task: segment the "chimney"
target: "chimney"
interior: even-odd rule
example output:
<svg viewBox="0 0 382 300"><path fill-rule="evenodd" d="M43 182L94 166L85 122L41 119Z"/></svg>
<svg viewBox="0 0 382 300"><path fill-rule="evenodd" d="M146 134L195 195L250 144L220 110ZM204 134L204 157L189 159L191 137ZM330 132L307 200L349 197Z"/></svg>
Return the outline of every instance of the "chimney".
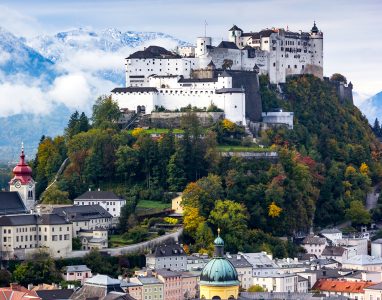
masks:
<svg viewBox="0 0 382 300"><path fill-rule="evenodd" d="M32 285L34 284L28 284L28 288L27 286L28 290L32 290L34 286Z"/></svg>
<svg viewBox="0 0 382 300"><path fill-rule="evenodd" d="M101 191L99 187L98 190L99 191Z"/></svg>
<svg viewBox="0 0 382 300"><path fill-rule="evenodd" d="M91 188L89 186L89 191L91 191Z"/></svg>

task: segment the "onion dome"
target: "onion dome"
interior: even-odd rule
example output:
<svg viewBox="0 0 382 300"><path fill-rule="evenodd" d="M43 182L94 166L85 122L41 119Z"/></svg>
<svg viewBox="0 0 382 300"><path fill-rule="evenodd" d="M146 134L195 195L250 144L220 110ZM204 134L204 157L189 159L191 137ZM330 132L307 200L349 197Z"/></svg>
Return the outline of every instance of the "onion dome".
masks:
<svg viewBox="0 0 382 300"><path fill-rule="evenodd" d="M200 276L200 285L223 286L236 286L240 284L238 280L238 276L237 272L235 268L230 261L222 257L218 257L211 260L203 269Z"/></svg>
<svg viewBox="0 0 382 300"><path fill-rule="evenodd" d="M312 33L318 33L319 31L317 25L316 27L316 23L314 20L314 24L311 30Z"/></svg>
<svg viewBox="0 0 382 300"><path fill-rule="evenodd" d="M31 168L25 161L24 147L22 146L21 154L19 163L15 166L13 170L14 176L10 183L12 183L16 180L20 180L22 184L26 184L32 180L32 170Z"/></svg>
<svg viewBox="0 0 382 300"><path fill-rule="evenodd" d="M238 280L238 275L236 269L228 259L224 258L224 240L220 236L220 229L218 229L218 236L214 242L215 250L214 257L203 269L200 276L200 285L221 286L236 286L240 284Z"/></svg>

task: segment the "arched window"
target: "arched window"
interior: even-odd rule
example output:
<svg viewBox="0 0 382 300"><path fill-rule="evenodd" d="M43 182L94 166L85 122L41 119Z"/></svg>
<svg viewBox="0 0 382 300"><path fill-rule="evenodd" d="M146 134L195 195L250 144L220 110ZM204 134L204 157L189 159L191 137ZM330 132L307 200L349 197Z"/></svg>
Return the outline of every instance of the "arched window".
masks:
<svg viewBox="0 0 382 300"><path fill-rule="evenodd" d="M213 295L212 300L220 300L222 299L218 296L214 296Z"/></svg>
<svg viewBox="0 0 382 300"><path fill-rule="evenodd" d="M230 300L234 300L235 298L233 295L229 296L228 300L229 299Z"/></svg>
<svg viewBox="0 0 382 300"><path fill-rule="evenodd" d="M33 191L29 190L31 191L28 191L28 199L33 199Z"/></svg>

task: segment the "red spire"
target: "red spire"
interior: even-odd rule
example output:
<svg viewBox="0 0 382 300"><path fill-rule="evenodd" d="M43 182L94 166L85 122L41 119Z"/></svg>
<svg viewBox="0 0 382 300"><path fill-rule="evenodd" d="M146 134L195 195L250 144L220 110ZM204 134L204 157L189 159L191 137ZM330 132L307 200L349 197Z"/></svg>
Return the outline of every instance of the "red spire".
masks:
<svg viewBox="0 0 382 300"><path fill-rule="evenodd" d="M14 176L10 183L12 183L16 180L20 180L22 185L23 184L27 184L32 178L32 170L29 166L25 161L24 147L22 143L21 153L20 156L20 160L13 170Z"/></svg>

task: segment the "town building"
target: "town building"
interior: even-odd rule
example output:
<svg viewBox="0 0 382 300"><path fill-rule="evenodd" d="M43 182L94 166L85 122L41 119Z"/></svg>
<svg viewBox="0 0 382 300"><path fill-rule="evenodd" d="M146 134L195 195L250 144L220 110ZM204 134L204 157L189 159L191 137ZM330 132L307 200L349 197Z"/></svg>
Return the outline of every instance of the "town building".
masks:
<svg viewBox="0 0 382 300"><path fill-rule="evenodd" d="M122 281L121 285L122 289L126 292L132 297L136 300L144 300L143 297L143 284L139 282L132 282L128 277L127 279Z"/></svg>
<svg viewBox="0 0 382 300"><path fill-rule="evenodd" d="M35 291L28 290L28 289L20 285L15 283L11 283L9 287L1 287L0 290L0 300L42 300L37 294Z"/></svg>
<svg viewBox="0 0 382 300"><path fill-rule="evenodd" d="M349 251L349 250L343 247L339 246L326 246L321 254L320 258L333 259L339 262L340 263L345 260L349 258ZM357 253L353 253L353 255L350 255L351 256L353 256Z"/></svg>
<svg viewBox="0 0 382 300"><path fill-rule="evenodd" d="M87 279L82 287L74 292L70 299L79 300L86 300L90 299L95 300L134 300L129 294L125 293L121 287L121 281L117 279L114 279L106 275L101 275L99 274L91 278Z"/></svg>
<svg viewBox="0 0 382 300"><path fill-rule="evenodd" d="M162 245L158 246L154 249L152 253L146 255L146 267L149 269L153 269L157 270L162 269L168 269L172 271L187 271L187 256L184 250L181 245L177 244L169 244L167 245Z"/></svg>
<svg viewBox="0 0 382 300"><path fill-rule="evenodd" d="M66 281L80 281L82 285L87 279L92 277L92 273L90 269L85 265L73 265L69 266L65 266L63 274L63 279Z"/></svg>
<svg viewBox="0 0 382 300"><path fill-rule="evenodd" d="M247 289L253 284L252 279L252 272L253 268L251 263L248 262L244 255L240 253L236 254L232 254L226 253L225 258L227 258L232 264L236 270L238 274L238 278L240 282L240 287L244 289Z"/></svg>
<svg viewBox="0 0 382 300"><path fill-rule="evenodd" d="M201 271L209 261L210 259L208 255L206 254L193 253L192 255L187 256L187 271Z"/></svg>
<svg viewBox="0 0 382 300"><path fill-rule="evenodd" d="M253 276L253 285L258 285L265 289L266 291L271 292L307 292L309 284L308 279L305 278L296 274L283 273L281 274L259 275Z"/></svg>
<svg viewBox="0 0 382 300"><path fill-rule="evenodd" d="M348 253L348 258L349 258L355 255L368 255L368 239L366 238L360 237L362 238L344 238L336 240L336 244L337 246L341 246L347 249Z"/></svg>
<svg viewBox="0 0 382 300"><path fill-rule="evenodd" d="M343 232L336 228L327 228L329 229L324 229L320 231L320 234L326 238L334 243L336 243L337 240L341 240L343 238L342 233Z"/></svg>
<svg viewBox="0 0 382 300"><path fill-rule="evenodd" d="M29 213L25 206L24 202L21 198L19 193L15 191L13 192L0 191L0 216L6 215L23 214Z"/></svg>
<svg viewBox="0 0 382 300"><path fill-rule="evenodd" d="M164 296L164 289L163 284L160 280L153 276L138 276L140 277L136 277L130 278L130 282L141 284L142 284L142 299L147 300L158 300L165 299Z"/></svg>
<svg viewBox="0 0 382 300"><path fill-rule="evenodd" d="M382 298L382 282L375 284L364 288L364 300L381 300Z"/></svg>
<svg viewBox="0 0 382 300"><path fill-rule="evenodd" d="M121 212L122 207L126 204L126 200L119 197L112 192L108 191L93 191L89 190L83 194L78 197L74 199L74 205L99 205L102 207L113 216L113 223L115 226L118 222Z"/></svg>
<svg viewBox="0 0 382 300"><path fill-rule="evenodd" d="M272 126L280 126L280 125L284 126L286 125L288 129L293 129L294 112L285 112L281 109L277 110L278 111L264 112L262 114L262 119L263 123L270 124L272 124Z"/></svg>
<svg viewBox="0 0 382 300"><path fill-rule="evenodd" d="M166 269L159 269L155 271L156 278L157 277L163 284L163 293L164 299L169 300L180 300L184 299L184 294L182 288L182 274L178 272L171 271Z"/></svg>
<svg viewBox="0 0 382 300"><path fill-rule="evenodd" d="M52 208L52 213L57 214L65 218L69 222L73 223L73 237L76 237L80 235L81 230L96 230L101 228L104 229L112 229L112 220L113 216L102 207L99 205L70 205L68 206L61 206Z"/></svg>
<svg viewBox="0 0 382 300"><path fill-rule="evenodd" d="M78 239L79 237L82 245L80 249L85 250L99 249L97 250L109 248L108 247L108 230L104 228L96 228L98 229L84 230L80 230L78 233Z"/></svg>
<svg viewBox="0 0 382 300"><path fill-rule="evenodd" d="M252 266L253 277L254 276L259 275L264 276L277 273L279 269L279 267L273 260L273 258L271 254L267 254L266 252L252 253L243 253L239 252Z"/></svg>
<svg viewBox="0 0 382 300"><path fill-rule="evenodd" d="M237 271L230 261L224 257L224 242L218 233L218 237L214 241L214 245L215 249L214 253L214 257L203 269L200 276L200 280L199 284L200 288L200 299L238 299L240 282L239 283Z"/></svg>
<svg viewBox="0 0 382 300"><path fill-rule="evenodd" d="M353 269L357 270L374 271L381 271L382 273L382 258L378 257L375 257L367 255L356 255L342 262L343 269L344 268Z"/></svg>
<svg viewBox="0 0 382 300"><path fill-rule="evenodd" d="M62 217L56 214L45 214L41 215L33 214L21 214L19 215L6 215L0 216L0 222L1 256L3 260L16 259L25 259L26 256L34 252L38 249L42 249L47 251L55 258L65 257L68 253L72 251L72 224Z"/></svg>
<svg viewBox="0 0 382 300"><path fill-rule="evenodd" d="M182 289L183 299L196 299L198 295L199 287L199 274L188 272L181 272L182 278L181 276L182 284Z"/></svg>
<svg viewBox="0 0 382 300"><path fill-rule="evenodd" d="M302 245L306 252L310 254L314 254L318 257L320 257L323 251L328 244L326 238L323 238L318 236L312 235L308 235L303 241Z"/></svg>
<svg viewBox="0 0 382 300"><path fill-rule="evenodd" d="M313 286L313 290L318 291L326 296L339 295L347 297L350 299L365 300L364 296L365 292L364 288L365 289L375 284L371 282L359 281L356 282L352 281L335 280L329 279L322 279L317 281L315 285Z"/></svg>
<svg viewBox="0 0 382 300"><path fill-rule="evenodd" d="M35 205L35 187L36 183L34 181L32 177L32 171L31 167L27 164L25 160L24 147L22 146L19 163L14 167L13 172L14 176L9 183L10 191L13 192L15 191L19 193L20 196L24 203L24 204L28 211L33 210Z"/></svg>
<svg viewBox="0 0 382 300"><path fill-rule="evenodd" d="M382 257L382 239L378 239L371 242L371 256L376 257Z"/></svg>

